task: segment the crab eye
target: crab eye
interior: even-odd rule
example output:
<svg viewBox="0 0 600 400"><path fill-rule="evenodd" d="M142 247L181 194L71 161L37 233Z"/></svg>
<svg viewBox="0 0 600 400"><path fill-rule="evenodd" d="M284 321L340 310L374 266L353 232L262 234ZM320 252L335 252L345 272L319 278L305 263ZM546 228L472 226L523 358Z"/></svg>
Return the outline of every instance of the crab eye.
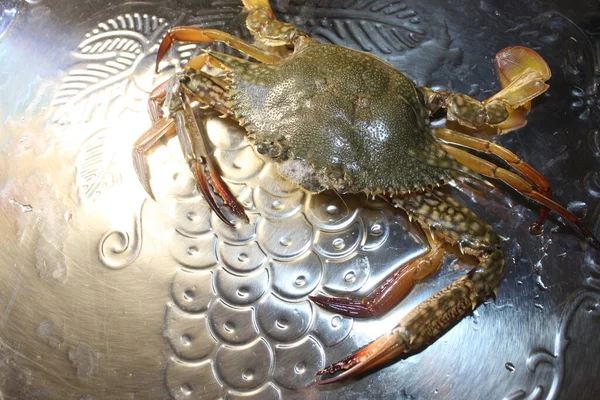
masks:
<svg viewBox="0 0 600 400"><path fill-rule="evenodd" d="M425 100L423 92L420 90L418 89L416 90L417 94L418 101L421 106L424 106L425 104Z"/></svg>
<svg viewBox="0 0 600 400"><path fill-rule="evenodd" d="M189 84L191 81L192 80L190 76L186 74L180 77L179 82L182 84Z"/></svg>

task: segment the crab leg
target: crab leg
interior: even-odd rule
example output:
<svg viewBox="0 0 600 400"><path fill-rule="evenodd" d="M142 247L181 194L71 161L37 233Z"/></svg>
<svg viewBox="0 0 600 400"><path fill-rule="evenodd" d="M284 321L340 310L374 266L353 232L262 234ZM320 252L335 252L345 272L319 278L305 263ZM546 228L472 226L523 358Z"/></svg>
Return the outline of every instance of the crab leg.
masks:
<svg viewBox="0 0 600 400"><path fill-rule="evenodd" d="M150 151L156 147L156 143L163 137L171 137L175 132L175 124L173 120L169 118L161 118L153 124L151 128L142 135L135 143L133 147L132 154L134 169L142 186L153 200L156 200L150 185L150 170L147 160L147 156Z"/></svg>
<svg viewBox="0 0 600 400"><path fill-rule="evenodd" d="M186 64L185 69L192 69L197 71L201 70L204 66L208 65L217 68L222 69L223 65L219 61L214 58L213 59L208 52L195 57ZM217 79L216 77L211 75L212 80Z"/></svg>
<svg viewBox="0 0 600 400"><path fill-rule="evenodd" d="M318 372L316 376L328 376L323 379L317 378L316 383L322 385L331 383L358 376L394 360L408 357L423 350L432 342L452 327L479 305L495 293L503 277L505 262L503 250L499 245L499 237L492 231L491 227L479 219L475 214L440 191L435 191L394 199L395 206L404 209L408 215L436 239L458 247L465 253L477 258L478 266L470 271L467 275L454 282L414 308L388 333L377 339L354 354Z"/></svg>
<svg viewBox="0 0 600 400"><path fill-rule="evenodd" d="M437 137L450 144L461 146L489 154L495 155L510 165L527 179L530 183L534 184L543 196L551 199L551 189L550 184L543 175L517 156L517 155L505 148L487 140L472 136L448 129L439 128L434 130ZM534 227L541 228L549 213L549 208L543 207L540 211L539 219Z"/></svg>
<svg viewBox="0 0 600 400"><path fill-rule="evenodd" d="M148 110L151 117L152 122L155 123L159 121L163 116L163 112L162 108L164 104L167 94L170 85L172 81L172 78L170 78L165 81L153 89L150 94L148 102Z"/></svg>
<svg viewBox="0 0 600 400"><path fill-rule="evenodd" d="M438 271L442 264L445 251L441 244L432 237L428 236L430 247L430 251L400 268L364 298L309 296L310 299L323 308L349 316L362 318L367 317L375 317L385 314L402 301L410 292L416 283L424 280Z"/></svg>
<svg viewBox="0 0 600 400"><path fill-rule="evenodd" d="M160 62L175 42L210 43L217 41L225 43L230 47L234 48L261 62L268 63L273 63L281 61L282 57L273 53L268 52L227 33L211 29L205 29L189 26L173 27L167 32L158 49L155 71L158 72Z"/></svg>
<svg viewBox="0 0 600 400"><path fill-rule="evenodd" d="M579 219L562 206L538 191L528 182L519 176L490 162L473 155L463 150L447 145L442 145L446 151L454 157L458 161L473 171L485 176L498 179L512 187L520 193L529 198L553 211L565 219L578 229L587 240L595 247L600 249L600 241L586 228L580 223Z"/></svg>

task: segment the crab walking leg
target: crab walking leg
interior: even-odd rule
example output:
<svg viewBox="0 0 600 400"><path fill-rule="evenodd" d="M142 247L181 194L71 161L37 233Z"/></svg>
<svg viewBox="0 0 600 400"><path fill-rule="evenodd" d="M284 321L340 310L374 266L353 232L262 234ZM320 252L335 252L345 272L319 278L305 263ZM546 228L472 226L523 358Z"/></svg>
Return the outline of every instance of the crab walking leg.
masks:
<svg viewBox="0 0 600 400"><path fill-rule="evenodd" d="M484 160L465 151L448 145L443 145L444 149L458 161L473 171L485 176L498 179L509 185L520 193L543 206L548 208L564 218L580 231L590 244L599 249L600 249L600 241L586 228L580 223L579 219L562 206L538 191L528 182L519 176L488 161Z"/></svg>
<svg viewBox="0 0 600 400"><path fill-rule="evenodd" d="M211 54L207 52L198 56L197 56L192 59L186 64L185 69L191 69L199 71L205 66L211 66L216 68L223 69L223 65L219 61L209 55ZM217 77L212 76L213 81Z"/></svg>
<svg viewBox="0 0 600 400"><path fill-rule="evenodd" d="M154 123L151 128L142 135L135 143L133 147L132 154L134 169L139 180L145 190L152 199L156 200L150 185L150 171L147 159L148 153L155 148L157 143L161 138L173 136L176 130L174 121L169 118L162 118Z"/></svg>
<svg viewBox="0 0 600 400"><path fill-rule="evenodd" d="M247 28L259 41L268 46L281 46L292 45L296 48L310 42L317 42L305 33L294 26L290 24L277 20L268 0L243 0L244 7L249 11L246 21Z"/></svg>
<svg viewBox="0 0 600 400"><path fill-rule="evenodd" d="M459 247L461 251L477 258L478 266L470 271L467 275L454 282L420 304L408 313L390 332L379 338L354 354L318 372L317 376L332 376L324 379L316 379L317 384L328 384L360 375L385 363L412 355L421 351L471 312L475 308L495 293L503 277L505 264L505 256L499 244L499 238L487 224L482 221L471 211L440 191L435 191L394 199L394 205L405 210L410 217L438 240Z"/></svg>
<svg viewBox="0 0 600 400"><path fill-rule="evenodd" d="M349 316L362 318L367 317L375 317L385 314L402 301L410 292L416 283L424 280L438 271L442 264L445 251L441 243L429 236L430 252L404 265L386 279L376 288L364 298L309 296L312 301L323 308Z"/></svg>
<svg viewBox="0 0 600 400"><path fill-rule="evenodd" d="M170 78L165 81L153 89L150 94L148 102L148 110L151 117L152 122L155 123L164 117L162 108L166 99L168 90L170 85L172 81L172 78Z"/></svg>
<svg viewBox="0 0 600 400"><path fill-rule="evenodd" d="M205 29L188 26L176 27L170 29L161 43L158 50L156 62L155 71L158 72L160 62L176 41L177 42L203 43L222 42L232 47L261 62L268 63L275 63L281 61L282 57L276 54L268 52L227 33L211 29Z"/></svg>
<svg viewBox="0 0 600 400"><path fill-rule="evenodd" d="M546 197L551 198L551 189L550 184L544 176L512 152L505 148L487 140L468 135L448 129L439 128L435 130L435 135L442 140L447 143L464 147L497 156L510 165L527 179L531 183L536 186L540 193ZM549 208L542 207L538 221L534 227L541 229L549 214Z"/></svg>
<svg viewBox="0 0 600 400"><path fill-rule="evenodd" d="M217 111L223 115L232 118L234 117L234 113L231 109L230 104L226 97L227 86L226 83L217 78L205 73L201 71L189 71L184 82L181 82L180 90L192 100L195 100Z"/></svg>

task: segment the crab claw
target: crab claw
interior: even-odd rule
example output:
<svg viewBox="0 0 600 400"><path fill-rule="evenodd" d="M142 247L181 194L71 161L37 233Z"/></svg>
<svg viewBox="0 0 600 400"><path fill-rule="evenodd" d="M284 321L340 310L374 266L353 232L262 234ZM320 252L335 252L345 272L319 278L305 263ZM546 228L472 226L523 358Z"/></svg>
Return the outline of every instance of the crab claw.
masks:
<svg viewBox="0 0 600 400"><path fill-rule="evenodd" d="M407 358L409 355L410 341L408 336L403 334L405 331L401 329L394 329L394 330L378 338L360 350L344 359L329 366L317 372L315 382L318 385L327 385L351 378L355 378L379 366L383 366L389 362L397 361L400 354L404 353Z"/></svg>
<svg viewBox="0 0 600 400"><path fill-rule="evenodd" d="M507 87L512 81L527 69L530 68L540 73L544 81L550 80L551 74L551 70L543 58L536 52L529 48L521 46L516 46L503 49L496 54L494 62L502 87L503 88Z"/></svg>
<svg viewBox="0 0 600 400"><path fill-rule="evenodd" d="M499 100L506 104L512 109L507 120L495 127L501 132L508 132L522 127L527 124L526 117L531 108L531 100L546 91L549 87L545 82L551 78L551 70L543 58L536 52L526 47L516 46L503 49L496 54L494 62L502 90L483 102L487 104L494 100Z"/></svg>
<svg viewBox="0 0 600 400"><path fill-rule="evenodd" d="M223 222L228 226L234 228L235 224L229 220L217 203L214 194L218 195L234 214L242 219L245 223L249 223L249 219L242 206L238 203L236 199L216 172L214 167L208 159L202 158L199 160L191 160L190 167L193 173L196 183L198 189L212 210L219 218Z"/></svg>
<svg viewBox="0 0 600 400"><path fill-rule="evenodd" d="M182 99L183 111L177 112L176 125L177 133L180 139L182 150L189 164L195 179L197 187L215 214L227 225L231 227L236 226L226 216L221 209L216 200L215 195L218 195L226 205L228 205L233 213L248 223L249 219L243 208L229 189L217 171L208 154L205 136L201 130L196 120L190 104L189 93L185 88L182 92Z"/></svg>

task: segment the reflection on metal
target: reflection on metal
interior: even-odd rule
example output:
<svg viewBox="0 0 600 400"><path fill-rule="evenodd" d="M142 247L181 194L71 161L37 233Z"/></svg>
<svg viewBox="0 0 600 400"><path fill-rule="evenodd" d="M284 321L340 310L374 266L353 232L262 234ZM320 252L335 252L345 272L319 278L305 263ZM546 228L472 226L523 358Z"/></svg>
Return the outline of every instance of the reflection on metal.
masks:
<svg viewBox="0 0 600 400"><path fill-rule="evenodd" d="M0 22L0 113L4 122L0 135L0 358L0 398L122 398L134 396L153 399L272 398L478 398L482 395L506 399L590 398L600 390L598 301L600 290L599 258L570 229L550 220L542 237L529 236L527 229L538 209L501 186L486 195L461 196L506 239L507 274L496 302L490 301L424 352L359 380L322 393L311 386L313 372L379 336L416 304L465 271L450 256L439 275L420 286L388 316L373 320L353 320L321 310L306 298L315 293L362 295L401 264L426 250L404 216L381 202L368 201L362 196L310 195L292 186L253 151L242 130L231 122L210 116L206 123L214 157L231 188L248 211L251 223L229 228L213 215L196 191L176 140L151 154L152 183L158 202L148 201L132 169L131 143L150 125L145 103L150 90L201 49L195 45L176 45L160 76L153 73L154 56L161 37L169 26L190 24L243 33L238 0L205 0L174 10L160 1L114 4L94 0L83 2L12 2L15 11L8 30ZM498 140L550 177L557 200L586 212L585 225L600 229L599 183L598 42L598 21L570 20L560 14L562 2L519 3L519 9L496 0L484 0L467 13L444 1L412 1L318 2L301 0L276 4L281 18L304 27L318 38L374 52L400 68L419 83L485 97L499 88L489 59L505 45L527 45L541 53L554 71L550 90L532 111L528 126ZM592 15L594 5L581 5L577 15Z"/></svg>

